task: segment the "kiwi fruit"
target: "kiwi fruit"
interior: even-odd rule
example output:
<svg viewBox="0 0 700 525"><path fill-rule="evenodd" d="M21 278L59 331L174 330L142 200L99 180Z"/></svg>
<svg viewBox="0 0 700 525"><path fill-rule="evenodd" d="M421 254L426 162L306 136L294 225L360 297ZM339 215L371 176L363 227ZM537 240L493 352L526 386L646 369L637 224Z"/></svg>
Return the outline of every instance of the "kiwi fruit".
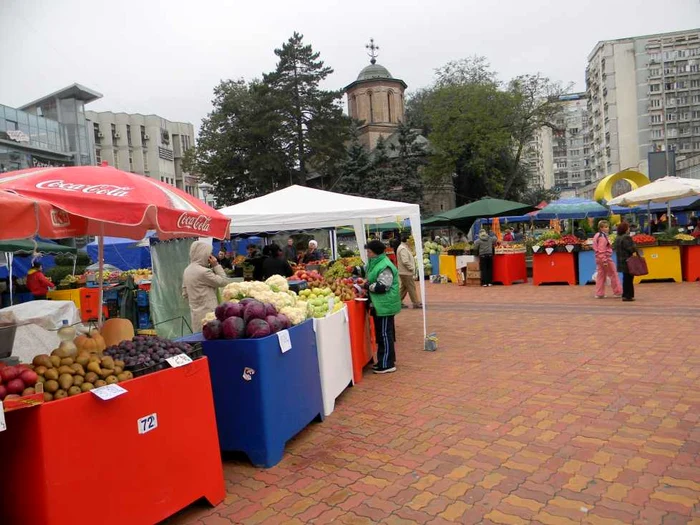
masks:
<svg viewBox="0 0 700 525"><path fill-rule="evenodd" d="M68 395L71 396L73 396L82 393L82 391L80 387L78 386L71 386L68 391Z"/></svg>
<svg viewBox="0 0 700 525"><path fill-rule="evenodd" d="M61 358L57 356L53 355L51 355L50 358L49 357L51 363L54 368L58 368L60 365Z"/></svg>
<svg viewBox="0 0 700 525"><path fill-rule="evenodd" d="M84 381L84 377L80 375L75 375L73 378L73 385L76 386L80 386Z"/></svg>
<svg viewBox="0 0 700 525"><path fill-rule="evenodd" d="M92 390L94 387L93 383L87 382L83 382L80 386L80 388L82 392L86 392Z"/></svg>
<svg viewBox="0 0 700 525"><path fill-rule="evenodd" d="M56 380L59 378L59 374L57 369L53 368L48 368L44 374L45 379L48 380Z"/></svg>
<svg viewBox="0 0 700 525"><path fill-rule="evenodd" d="M84 376L85 375L85 371L82 365L76 363L70 366L76 375Z"/></svg>
<svg viewBox="0 0 700 525"><path fill-rule="evenodd" d="M46 354L39 354L33 358L32 364L38 367L39 366L45 366L43 367L49 368L53 366L51 362L50 356Z"/></svg>
<svg viewBox="0 0 700 525"><path fill-rule="evenodd" d="M52 401L54 399L53 394L48 392L43 392L44 400L46 402Z"/></svg>
<svg viewBox="0 0 700 525"><path fill-rule="evenodd" d="M67 391L73 384L73 375L66 373L60 375L58 382L61 387L62 390L66 390Z"/></svg>
<svg viewBox="0 0 700 525"><path fill-rule="evenodd" d="M70 366L74 364L74 359L70 357L66 357L61 359L61 363L59 364L63 365Z"/></svg>
<svg viewBox="0 0 700 525"><path fill-rule="evenodd" d="M101 379L98 379L94 384L95 388L106 386L107 382Z"/></svg>
<svg viewBox="0 0 700 525"><path fill-rule="evenodd" d="M76 363L82 365L80 366L86 367L90 360L89 359L89 354L85 353L81 353L76 357L75 361Z"/></svg>
<svg viewBox="0 0 700 525"><path fill-rule="evenodd" d="M108 385L118 383L118 378L114 375L109 375L111 376L106 377L105 381Z"/></svg>
<svg viewBox="0 0 700 525"><path fill-rule="evenodd" d="M66 391L62 389L59 389L53 394L54 400L62 399L67 397L68 395Z"/></svg>
<svg viewBox="0 0 700 525"><path fill-rule="evenodd" d="M99 373L98 374L102 379L106 379L108 376L113 375L114 375L114 370L112 369L101 369Z"/></svg>
<svg viewBox="0 0 700 525"><path fill-rule="evenodd" d="M44 390L49 393L55 393L59 388L59 383L55 380L47 380L44 384Z"/></svg>
<svg viewBox="0 0 700 525"><path fill-rule="evenodd" d="M86 373L84 378L86 382L92 383L94 384L99 378L99 377L96 373L92 372L87 372L89 373Z"/></svg>

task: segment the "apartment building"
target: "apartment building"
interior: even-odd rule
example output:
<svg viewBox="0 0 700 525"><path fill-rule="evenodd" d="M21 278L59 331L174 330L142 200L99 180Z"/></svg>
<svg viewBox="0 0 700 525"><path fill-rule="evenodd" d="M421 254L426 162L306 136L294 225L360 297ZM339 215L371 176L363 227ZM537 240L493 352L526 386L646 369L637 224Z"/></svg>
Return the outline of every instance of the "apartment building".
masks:
<svg viewBox="0 0 700 525"><path fill-rule="evenodd" d="M586 93L588 97L588 159L594 180L627 168L637 169L649 175L648 153L673 150L677 154L700 152L700 28L691 30L626 38L599 42L590 54L586 71ZM676 166L668 166L667 173L673 173Z"/></svg>
<svg viewBox="0 0 700 525"><path fill-rule="evenodd" d="M528 171L530 184L548 189L554 187L554 177L552 152L552 130L548 127L542 127L537 131L528 145L524 159L524 163Z"/></svg>
<svg viewBox="0 0 700 525"><path fill-rule="evenodd" d="M187 150L194 146L194 129L191 123L173 122L156 115L150 115L86 111L86 116L94 142L94 151L96 163L106 162L115 168L147 176L172 185L194 196L200 197L197 178L185 172L182 167L183 156Z"/></svg>

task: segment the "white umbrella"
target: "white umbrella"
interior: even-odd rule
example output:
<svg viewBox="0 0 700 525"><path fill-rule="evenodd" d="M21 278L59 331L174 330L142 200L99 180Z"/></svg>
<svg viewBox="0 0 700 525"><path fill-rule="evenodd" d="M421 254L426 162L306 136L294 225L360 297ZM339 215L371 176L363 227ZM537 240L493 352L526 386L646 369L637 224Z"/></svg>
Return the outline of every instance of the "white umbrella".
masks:
<svg viewBox="0 0 700 525"><path fill-rule="evenodd" d="M671 228L671 201L677 199L695 196L700 196L700 180L667 176L612 199L606 203L610 206L616 205L625 206L634 206L646 204L648 205L653 202L667 202L667 207L668 227Z"/></svg>

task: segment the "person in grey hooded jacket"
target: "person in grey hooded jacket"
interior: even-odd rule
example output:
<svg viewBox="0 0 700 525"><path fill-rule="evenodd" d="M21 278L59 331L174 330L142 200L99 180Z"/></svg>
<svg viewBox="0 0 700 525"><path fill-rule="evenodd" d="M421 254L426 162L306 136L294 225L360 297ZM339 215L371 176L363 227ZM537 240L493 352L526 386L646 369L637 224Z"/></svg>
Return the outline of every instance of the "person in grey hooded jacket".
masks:
<svg viewBox="0 0 700 525"><path fill-rule="evenodd" d="M190 248L190 263L185 270L183 276L183 296L188 300L191 312L192 331L196 333L202 331L202 321L206 314L214 311L218 305L217 290L230 282L218 261L212 254L212 246L204 241L195 241Z"/></svg>
<svg viewBox="0 0 700 525"><path fill-rule="evenodd" d="M474 244L474 249L479 258L479 265L481 276L481 286L491 286L493 277L493 262L494 246L496 239L489 236L489 234L484 230L479 231L479 237Z"/></svg>

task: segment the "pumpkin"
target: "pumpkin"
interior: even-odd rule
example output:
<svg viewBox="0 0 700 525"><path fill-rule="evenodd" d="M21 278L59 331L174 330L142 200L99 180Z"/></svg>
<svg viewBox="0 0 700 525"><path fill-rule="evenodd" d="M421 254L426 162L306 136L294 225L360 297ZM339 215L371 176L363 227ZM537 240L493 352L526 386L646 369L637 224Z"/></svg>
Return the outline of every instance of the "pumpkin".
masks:
<svg viewBox="0 0 700 525"><path fill-rule="evenodd" d="M91 353L98 353L103 351L106 347L104 338L103 338L98 329L91 329L85 334L78 335L74 341L75 345L79 351L85 351Z"/></svg>
<svg viewBox="0 0 700 525"><path fill-rule="evenodd" d="M133 324L129 319L114 318L106 320L100 332L104 340L106 347L117 345L123 341L130 341L135 335Z"/></svg>

